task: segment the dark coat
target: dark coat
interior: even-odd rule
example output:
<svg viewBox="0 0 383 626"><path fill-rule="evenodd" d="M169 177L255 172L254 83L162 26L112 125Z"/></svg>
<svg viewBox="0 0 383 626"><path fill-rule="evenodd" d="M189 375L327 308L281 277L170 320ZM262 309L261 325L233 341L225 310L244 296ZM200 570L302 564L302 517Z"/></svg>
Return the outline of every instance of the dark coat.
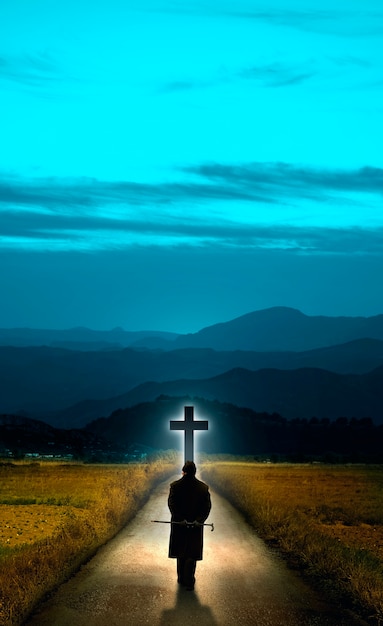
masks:
<svg viewBox="0 0 383 626"><path fill-rule="evenodd" d="M202 524L207 518L211 509L211 500L208 486L193 475L186 474L180 479L171 483L168 504L171 514L171 521L180 522L186 520L189 522L197 521ZM202 560L203 546L203 526L192 528L172 523L171 527L169 547L169 558L185 558L189 557L198 560Z"/></svg>

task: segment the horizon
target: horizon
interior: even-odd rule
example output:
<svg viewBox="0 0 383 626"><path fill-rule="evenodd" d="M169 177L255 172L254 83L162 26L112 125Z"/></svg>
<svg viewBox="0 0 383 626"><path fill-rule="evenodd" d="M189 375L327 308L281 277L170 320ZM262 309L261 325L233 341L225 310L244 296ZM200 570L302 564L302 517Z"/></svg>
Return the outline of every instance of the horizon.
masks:
<svg viewBox="0 0 383 626"><path fill-rule="evenodd" d="M307 6L299 0L262 0L183 1L175 0L101 0L95 4L87 0L52 4L49 0L4 0L0 5L0 126L2 141L0 160L0 287L1 298L0 327L75 328L158 328L182 334L283 303L308 315L347 316L373 316L383 312L383 294L379 284L383 271L383 155L381 34L383 30L383 8L374 0L314 0Z"/></svg>
<svg viewBox="0 0 383 626"><path fill-rule="evenodd" d="M80 325L59 328L55 327L19 326L0 326L0 330L16 330L49 331L56 331L87 330L94 332L108 333L109 332L120 331L128 333L165 333L179 335L193 334L197 333L205 328L212 326L225 324L240 318L250 315L274 309L286 309L294 311L301 314L306 317L322 317L338 319L341 318L358 318L367 319L383 315L383 312L371 315L325 315L320 313L316 314L308 314L301 310L294 307L290 307L283 305L277 305L247 312L235 317L225 320L220 320L206 326L204 326L194 331L179 332L172 330L165 330L157 328L125 328L121 326L116 326L109 328L96 328L88 326Z"/></svg>

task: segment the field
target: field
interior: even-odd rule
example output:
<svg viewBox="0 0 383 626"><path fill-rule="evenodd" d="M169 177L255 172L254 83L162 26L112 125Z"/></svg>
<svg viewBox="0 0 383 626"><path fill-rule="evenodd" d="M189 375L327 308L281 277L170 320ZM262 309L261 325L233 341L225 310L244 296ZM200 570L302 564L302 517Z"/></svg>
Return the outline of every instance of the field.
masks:
<svg viewBox="0 0 383 626"><path fill-rule="evenodd" d="M212 457L203 463L203 479L232 502L255 528L258 534L282 553L290 564L323 588L330 597L377 625L383 624L383 467L236 463L218 462ZM165 479L176 471L172 458L145 464L123 465L96 465L41 463L0 463L0 625L18 626L41 599L71 574L134 515L157 482Z"/></svg>
<svg viewBox="0 0 383 626"><path fill-rule="evenodd" d="M290 564L323 588L329 596L356 612L373 624L383 624L383 467L270 464L240 463L206 463L204 467L203 476L206 481L234 504L267 542L276 547L286 558Z"/></svg>
<svg viewBox="0 0 383 626"><path fill-rule="evenodd" d="M175 466L169 459L146 464L112 465L85 465L45 463L23 464L0 463L0 625L5 626L17 626L22 623L33 608L44 596L67 578L104 543L120 530L127 521L131 519L156 483L174 473Z"/></svg>

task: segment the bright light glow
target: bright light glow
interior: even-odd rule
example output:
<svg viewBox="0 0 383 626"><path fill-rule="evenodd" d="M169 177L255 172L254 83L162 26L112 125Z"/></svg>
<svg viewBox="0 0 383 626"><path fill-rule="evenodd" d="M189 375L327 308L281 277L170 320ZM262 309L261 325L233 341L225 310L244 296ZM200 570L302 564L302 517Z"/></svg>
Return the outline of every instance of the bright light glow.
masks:
<svg viewBox="0 0 383 626"><path fill-rule="evenodd" d="M203 440L200 436L208 437L211 433L212 421L209 419L200 415L198 404L195 404L193 398L188 406L194 406L194 422L204 421L208 421L208 430L193 430L194 461L196 463L198 472L198 467L197 463L199 450L204 451L203 444ZM178 435L179 448L182 450L182 465L183 463L185 448L185 430L171 430L172 436ZM182 404L177 412L177 417L172 417L163 424L170 431L170 421L174 421L184 423L184 404ZM183 416L182 418L178 417L179 413Z"/></svg>

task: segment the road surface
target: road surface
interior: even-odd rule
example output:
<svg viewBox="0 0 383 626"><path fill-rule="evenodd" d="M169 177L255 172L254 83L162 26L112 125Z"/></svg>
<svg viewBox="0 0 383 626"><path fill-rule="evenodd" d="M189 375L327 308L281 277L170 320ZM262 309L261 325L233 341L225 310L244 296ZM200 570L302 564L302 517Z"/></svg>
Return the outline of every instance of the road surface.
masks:
<svg viewBox="0 0 383 626"><path fill-rule="evenodd" d="M153 519L168 520L167 498L170 480L157 487L150 499L135 518L111 541L99 550L95 557L43 604L27 622L27 626L142 626L146 624L153 626L359 626L365 623L352 615L339 612L305 584L301 578L287 568L283 561L262 542L234 508L224 499L212 492L212 509L208 522L214 522L215 531L205 528L204 560L197 564L195 591L187 591L176 583L176 560L167 558L169 525L152 523Z"/></svg>

